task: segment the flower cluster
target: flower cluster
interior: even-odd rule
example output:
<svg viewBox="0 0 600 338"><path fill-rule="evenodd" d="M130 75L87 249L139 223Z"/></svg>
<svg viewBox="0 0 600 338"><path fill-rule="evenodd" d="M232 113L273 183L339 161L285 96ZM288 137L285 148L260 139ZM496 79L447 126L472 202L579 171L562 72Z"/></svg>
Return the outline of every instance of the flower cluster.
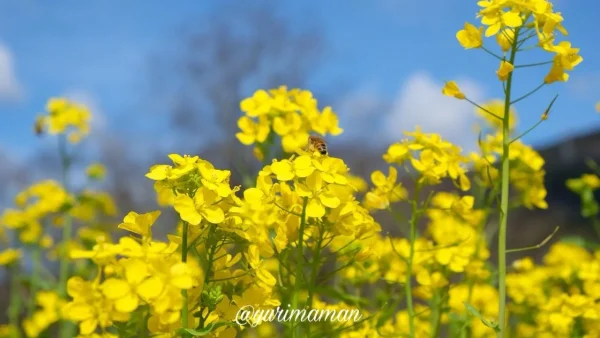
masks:
<svg viewBox="0 0 600 338"><path fill-rule="evenodd" d="M509 145L509 159L511 163L510 170L510 182L519 194L519 200L516 202L530 209L535 207L545 209L548 207L546 200L547 191L544 184L545 172L543 166L545 162L539 153L529 146L524 144L520 140L516 140ZM499 176L499 170L492 164L499 159L503 151L502 146L502 134L499 132L492 135L487 135L485 139L481 141L481 154L472 153L470 156L475 164L475 170L480 181L485 185L492 186Z"/></svg>
<svg viewBox="0 0 600 338"><path fill-rule="evenodd" d="M369 183L352 173L344 159L304 150L311 134L338 135L343 132L331 107L320 108L310 91L283 87L258 91L242 101L237 138L243 145L253 145L256 157L264 164L255 176L241 172L248 187L231 186L232 173L198 156L169 154L170 164L154 164L145 175L153 183L158 204L169 211L128 212L119 223L109 218L120 213L110 195L87 186L106 177L106 169L97 162L86 168L86 187L67 191L70 158L66 142L59 142L65 185L52 180L38 182L16 194L15 205L0 215L0 236L13 247L0 251L0 265L10 269L11 297L8 315L10 324L0 326L0 335L46 336L57 327L61 335L82 338L151 337L341 337L345 338L401 335L411 337L504 337L508 331L519 337L600 337L600 249L588 240L555 243L539 265L528 257L515 261L507 276L507 253L543 246L550 238L536 246L506 250L507 216L512 207L547 209L544 158L521 140L526 133L515 137L518 119L514 104L548 83L567 80L569 73L582 59L568 41L555 43L556 32L565 33L562 17L547 0L480 0L482 28L468 23L455 36L466 49L481 48L501 61L495 76L502 82L505 98L475 104L452 80L445 83L442 94L472 103L491 131L482 129L479 139L480 151L464 155L461 148L434 133L425 133L418 127L388 147L382 157L388 167L371 173ZM90 114L86 108L60 97L49 100L46 114L37 120L38 131L64 135L74 144L88 133ZM269 311L284 308L360 313L346 322L281 322L259 317L238 318L239 310ZM582 214L592 220L600 237L599 209L594 194L600 186L600 179L595 173L568 180L566 185L582 199ZM542 85L519 98L511 97L513 72L523 67L553 64ZM513 62L528 40L537 37L540 49L555 54L551 62L518 66ZM52 249L46 259L61 258L57 279L40 258L45 249ZM498 231L498 265L490 264L490 233ZM483 36L495 35L502 57L484 46ZM62 238L55 248L49 227L62 228ZM157 240L157 226L167 233L166 240ZM26 318L20 296L28 294ZM70 333L69 322L76 324L78 333ZM553 100L539 121L547 119ZM394 225L383 231L379 221ZM31 273L26 272L27 259L31 259ZM498 217L498 224L490 224L491 217Z"/></svg>
<svg viewBox="0 0 600 338"><path fill-rule="evenodd" d="M567 30L562 26L563 18L560 12L554 12L552 3L546 0L519 1L515 0L486 0L477 3L481 8L477 15L485 27L476 27L469 23L465 23L464 29L459 31L456 36L461 45L466 49L477 48L483 48L483 34L487 37L496 36L496 41L504 53L522 47L524 42L533 37L537 37L539 46L542 50L554 54L550 70L544 80L546 84L558 81L567 81L569 76L567 71L572 71L582 60L578 48L573 48L570 42L566 41L555 42L557 33L567 36ZM502 60L497 73L500 80L505 81L510 73L514 70L514 65L506 60Z"/></svg>
<svg viewBox="0 0 600 338"><path fill-rule="evenodd" d="M581 336L592 337L600 335L600 326L598 322L600 315L600 306L597 302L600 296L600 251L590 252L578 245L560 242L553 245L545 256L541 265L536 265L530 257L525 257L513 263L514 271L507 276L508 294L512 300L510 311L518 318L515 334L520 337L545 337L570 336L575 332L579 332Z"/></svg>
<svg viewBox="0 0 600 338"><path fill-rule="evenodd" d="M58 214L66 205L72 203L72 198L62 187L58 182L51 180L45 180L34 184L18 193L15 199L15 203L18 209L6 209L0 218L0 223L2 226L15 231L19 234L19 239L22 243L29 244L39 244L43 247L48 247L52 245L52 237L43 233L43 223L45 219Z"/></svg>
<svg viewBox="0 0 600 338"><path fill-rule="evenodd" d="M242 100L240 106L245 115L238 120L240 131L235 135L241 143L247 145L256 144L255 153L259 159L263 159L269 143L271 143L275 134L280 137L283 150L287 153L293 153L296 149L306 147L309 133L313 132L323 135L330 134L334 136L340 134L344 131L338 125L338 119L332 108L328 106L320 110L316 100L310 91L295 89L288 90L286 86L282 86L268 91L262 90L256 91L253 96Z"/></svg>
<svg viewBox="0 0 600 338"><path fill-rule="evenodd" d="M46 105L46 114L39 116L36 122L36 128L38 133L46 130L50 135L65 134L68 136L68 140L72 143L77 143L89 133L89 126L91 115L87 107L69 100L61 97L62 98L51 98Z"/></svg>
<svg viewBox="0 0 600 338"><path fill-rule="evenodd" d="M405 132L407 138L390 146L382 158L387 162L402 166L409 170L408 163L410 163L413 169L417 172L419 177L418 183L425 185L435 185L441 183L442 179L446 178L450 178L460 190L466 191L470 189L471 185L470 181L466 174L466 164L469 159L461 155L461 149L455 145L441 138L440 134L430 133L424 133L418 128L413 132Z"/></svg>
<svg viewBox="0 0 600 338"><path fill-rule="evenodd" d="M179 327L182 299L181 291L197 286L203 275L202 271L196 261L182 262L180 256L173 254L179 246L171 241L169 244L152 240L151 228L161 212L157 211L144 214L129 213L118 227L136 234L140 238L122 237L117 244L110 243L108 239L101 236L97 238L97 244L90 250L72 250L69 255L73 259L91 259L98 267L96 278L91 281L86 281L80 277L72 277L68 283L68 294L72 299L63 310L66 318L80 323L80 334L89 336L99 327L105 329L112 326L114 322L127 322L133 313L141 305L149 305L148 327L153 333L170 332L173 325Z"/></svg>

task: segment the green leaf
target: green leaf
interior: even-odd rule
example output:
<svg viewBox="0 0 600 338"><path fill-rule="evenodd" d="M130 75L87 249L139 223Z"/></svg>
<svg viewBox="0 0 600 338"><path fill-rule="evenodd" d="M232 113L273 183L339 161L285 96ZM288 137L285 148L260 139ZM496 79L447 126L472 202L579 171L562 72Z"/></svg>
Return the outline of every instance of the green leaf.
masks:
<svg viewBox="0 0 600 338"><path fill-rule="evenodd" d="M465 306L469 313L478 318L482 321L483 324L493 329L497 332L500 332L499 324L493 321L494 320L489 320L482 316L480 312L474 307L468 303L467 302L463 302Z"/></svg>
<svg viewBox="0 0 600 338"><path fill-rule="evenodd" d="M385 309L382 311L381 315L377 318L376 328L378 328L382 326L395 314L397 306L400 302L400 298L396 300Z"/></svg>

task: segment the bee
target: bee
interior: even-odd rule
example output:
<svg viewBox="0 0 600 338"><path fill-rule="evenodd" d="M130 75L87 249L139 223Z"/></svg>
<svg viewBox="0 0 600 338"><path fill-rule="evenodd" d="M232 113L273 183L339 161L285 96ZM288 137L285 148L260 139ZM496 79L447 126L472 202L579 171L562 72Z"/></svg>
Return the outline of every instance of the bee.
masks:
<svg viewBox="0 0 600 338"><path fill-rule="evenodd" d="M316 149L321 155L327 155L328 153L327 146L325 142L322 137L313 135L312 135L308 137L308 141L307 150L313 153Z"/></svg>
<svg viewBox="0 0 600 338"><path fill-rule="evenodd" d="M35 135L41 135L44 131L44 119L41 117L37 117L34 124L34 131Z"/></svg>

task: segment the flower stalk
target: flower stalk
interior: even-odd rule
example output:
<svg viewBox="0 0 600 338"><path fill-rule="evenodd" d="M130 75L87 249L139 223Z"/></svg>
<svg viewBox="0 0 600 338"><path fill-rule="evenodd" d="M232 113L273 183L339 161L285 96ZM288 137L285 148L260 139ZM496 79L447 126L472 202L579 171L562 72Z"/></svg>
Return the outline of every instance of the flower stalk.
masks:
<svg viewBox="0 0 600 338"><path fill-rule="evenodd" d="M415 190L415 197L411 204L412 204L411 218L409 223L410 227L410 238L409 236L410 246L409 257L407 261L407 266L405 286L405 292L407 305L407 309L409 316L409 327L410 337L415 337L415 315L413 303L412 288L412 272L414 261L416 234L416 230L417 224L420 214L418 209L419 197L421 186L417 183Z"/></svg>
<svg viewBox="0 0 600 338"><path fill-rule="evenodd" d="M498 248L498 281L499 303L499 329L496 334L498 338L504 337L506 324L505 316L506 306L506 245L509 198L510 162L509 153L510 147L510 116L511 92L514 72L511 72L508 76L506 83L506 88L504 114L502 126L502 149L501 192L500 219L499 225ZM515 32L511 50L509 62L514 65L517 50L517 46L519 33L518 27Z"/></svg>
<svg viewBox="0 0 600 338"><path fill-rule="evenodd" d="M298 237L297 252L296 256L297 262L297 267L296 276L294 280L294 291L292 299L292 309L297 309L299 304L299 297L301 285L300 276L303 272L303 263L304 259L303 250L303 242L304 232L306 224L306 210L308 202L308 198L304 196L301 215L300 226ZM300 331L300 326L298 323L294 323L292 327L293 327L293 337L299 337Z"/></svg>
<svg viewBox="0 0 600 338"><path fill-rule="evenodd" d="M188 311L189 313L188 304L188 297L187 290L183 289L181 292L182 296L182 300L181 321L183 328L188 328ZM188 240L188 229L189 225L188 222L183 222L182 233L182 252L181 259L183 263L187 262Z"/></svg>

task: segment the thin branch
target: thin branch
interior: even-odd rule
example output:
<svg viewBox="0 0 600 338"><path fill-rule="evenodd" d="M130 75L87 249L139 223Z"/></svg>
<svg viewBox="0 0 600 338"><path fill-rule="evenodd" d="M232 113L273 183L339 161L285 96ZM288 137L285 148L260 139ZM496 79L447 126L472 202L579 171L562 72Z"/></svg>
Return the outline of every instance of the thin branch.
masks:
<svg viewBox="0 0 600 338"><path fill-rule="evenodd" d="M534 89L526 94L518 98L511 102L510 101L510 105L512 105L528 97L536 92L543 87L546 83L544 82L542 82L539 86Z"/></svg>
<svg viewBox="0 0 600 338"><path fill-rule="evenodd" d="M488 110L482 107L478 104L474 102L467 98L464 99L475 106L480 109L487 113L500 120L503 120L503 118Z"/></svg>
<svg viewBox="0 0 600 338"><path fill-rule="evenodd" d="M548 107L546 109L544 113L538 122L523 133L514 139L509 142L509 145L525 136L526 134L530 132L534 129L546 119L554 103L558 97L558 93L550 103Z"/></svg>
<svg viewBox="0 0 600 338"><path fill-rule="evenodd" d="M278 207L284 211L288 212L289 213L298 217L301 217L301 214L296 213L292 211L286 209L279 205L277 202L273 201L274 204Z"/></svg>
<svg viewBox="0 0 600 338"><path fill-rule="evenodd" d="M502 61L503 59L504 61L504 59L493 52L489 50L482 45L481 48L486 52L496 58Z"/></svg>
<svg viewBox="0 0 600 338"><path fill-rule="evenodd" d="M520 248L514 249L507 249L506 252L508 253L519 252L523 251L530 250L538 249L545 245L557 232L559 230L559 226L557 226L554 231L541 242L539 244L527 247Z"/></svg>
<svg viewBox="0 0 600 338"><path fill-rule="evenodd" d="M509 146L510 145L514 142L517 141L523 137L534 129L545 120L541 119L539 121L527 130L509 142Z"/></svg>
<svg viewBox="0 0 600 338"><path fill-rule="evenodd" d="M551 60L550 61L535 63L519 65L514 66L515 70L517 68L522 68L538 66L549 64L553 63L555 61Z"/></svg>

